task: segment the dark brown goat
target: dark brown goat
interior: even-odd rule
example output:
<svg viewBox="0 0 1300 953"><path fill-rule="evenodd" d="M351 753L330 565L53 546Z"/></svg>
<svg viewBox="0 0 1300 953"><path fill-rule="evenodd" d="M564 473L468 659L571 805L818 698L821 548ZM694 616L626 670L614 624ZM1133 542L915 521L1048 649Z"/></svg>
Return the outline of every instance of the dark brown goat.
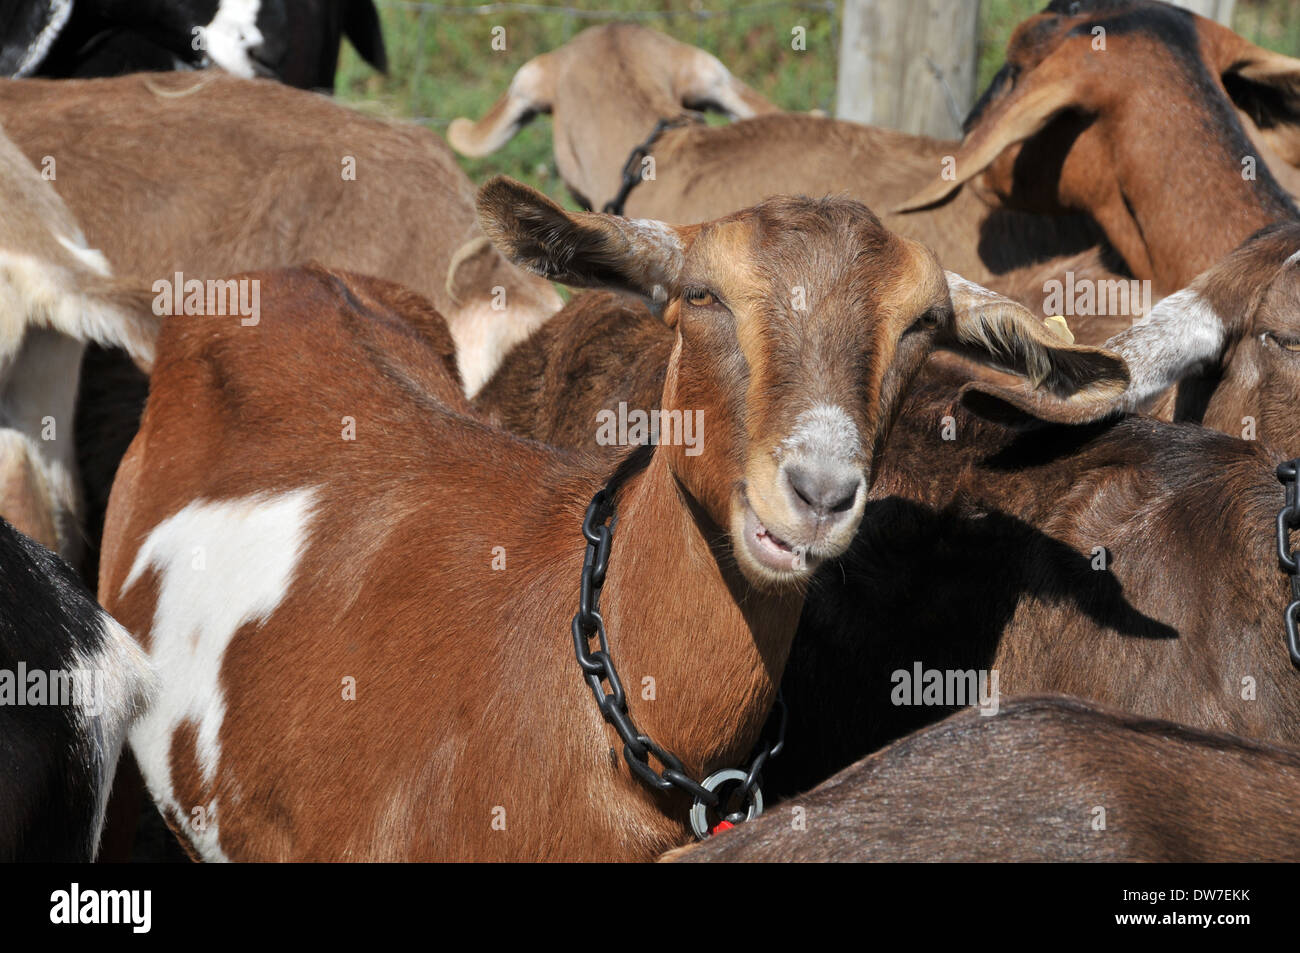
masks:
<svg viewBox="0 0 1300 953"><path fill-rule="evenodd" d="M1069 698L1010 698L995 718L967 711L892 744L762 817L699 844L671 851L661 859L680 862L805 862L810 861L945 862L1247 862L1300 860L1300 816L1293 807L1300 790L1300 753L1097 708Z"/></svg>
<svg viewBox="0 0 1300 953"><path fill-rule="evenodd" d="M1300 455L1300 307L1300 222L1279 224L1262 230L1184 289L1160 301L1149 315L1111 340L1110 346L1125 356L1133 372L1127 406L1148 407L1161 417L1195 422L1251 440L1261 440L1288 456Z"/></svg>
<svg viewBox="0 0 1300 953"><path fill-rule="evenodd" d="M936 169L934 181L901 207L915 210L944 200L967 183L993 204L1044 213L1083 212L1097 222L1137 279L1152 279L1157 296L1178 290L1262 226L1298 216L1293 200L1259 159L1228 92L1231 87L1245 106L1268 97L1290 103L1300 62L1257 47L1212 21L1156 0L1054 0L1044 12L1019 24L1008 43L1005 64L975 106L947 176ZM1169 152L1186 143L1173 162Z"/></svg>

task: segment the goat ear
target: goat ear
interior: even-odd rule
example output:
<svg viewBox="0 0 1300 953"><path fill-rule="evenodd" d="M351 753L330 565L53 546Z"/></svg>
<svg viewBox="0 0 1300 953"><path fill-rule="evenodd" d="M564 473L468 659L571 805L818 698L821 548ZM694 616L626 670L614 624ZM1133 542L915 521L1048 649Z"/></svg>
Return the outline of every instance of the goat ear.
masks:
<svg viewBox="0 0 1300 953"><path fill-rule="evenodd" d="M362 58L380 72L386 74L388 69L387 55L379 15L372 0L350 0L345 6L343 14L343 31Z"/></svg>
<svg viewBox="0 0 1300 953"><path fill-rule="evenodd" d="M936 345L978 362L1026 378L1027 386L1016 388L978 381L963 388L963 401L980 416L995 417L993 407L1051 422L1082 423L1100 419L1117 410L1130 376L1122 357L1103 349L1075 345L1043 323L1022 305L949 272L947 276L954 309L954 323L936 340Z"/></svg>
<svg viewBox="0 0 1300 953"><path fill-rule="evenodd" d="M1109 339L1105 346L1124 358L1130 369L1130 381L1122 402L1124 410L1146 409L1161 393L1198 368L1218 360L1227 341L1227 323L1213 305L1194 288L1188 287L1164 298L1133 326Z"/></svg>
<svg viewBox="0 0 1300 953"><path fill-rule="evenodd" d="M715 56L693 47L688 47L689 53L682 58L674 77L675 91L683 106L696 109L716 109L732 119L750 118L756 115L778 111L778 107L733 76L730 72Z"/></svg>
<svg viewBox="0 0 1300 953"><path fill-rule="evenodd" d="M1130 368L1131 381L1123 402L1126 409L1147 408L1157 396L1204 365L1218 363L1230 339L1241 333L1284 268L1295 265L1295 255L1300 246L1300 226L1284 223L1270 226L1253 235L1221 261L1197 277L1191 285L1159 301L1145 317L1107 341L1105 346L1124 357Z"/></svg>
<svg viewBox="0 0 1300 953"><path fill-rule="evenodd" d="M660 305L675 293L687 243L698 227L675 228L656 221L631 219L600 213L568 212L539 192L500 175L481 187L477 198L479 221L484 231L505 257L520 267L551 280L578 287L597 287L632 292Z"/></svg>
<svg viewBox="0 0 1300 953"><path fill-rule="evenodd" d="M952 179L941 176L892 211L898 213L920 210L944 201L965 183L988 168L1006 149L1035 135L1057 116L1070 109L1084 107L1083 78L1054 64L1048 60L1022 77L1015 87L994 102L989 109L969 131L953 157L955 164Z"/></svg>
<svg viewBox="0 0 1300 953"><path fill-rule="evenodd" d="M485 156L498 150L539 113L550 112L554 100L553 61L551 54L541 54L522 66L516 73L507 91L480 120L473 121L467 118L455 118L448 126L446 137L450 145L460 154L474 158Z"/></svg>
<svg viewBox="0 0 1300 953"><path fill-rule="evenodd" d="M1261 139L1280 158L1292 165L1300 164L1300 60L1252 44L1233 31L1209 19L1197 16L1195 20L1201 43L1202 54L1211 70L1217 72L1229 97L1257 128Z"/></svg>

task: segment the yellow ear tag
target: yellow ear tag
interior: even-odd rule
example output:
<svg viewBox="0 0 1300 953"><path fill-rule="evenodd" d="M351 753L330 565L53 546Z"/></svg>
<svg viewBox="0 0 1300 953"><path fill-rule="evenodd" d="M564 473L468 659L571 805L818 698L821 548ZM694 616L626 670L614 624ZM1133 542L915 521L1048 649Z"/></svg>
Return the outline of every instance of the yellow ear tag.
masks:
<svg viewBox="0 0 1300 953"><path fill-rule="evenodd" d="M1075 340L1074 336L1069 328L1065 317L1060 315L1054 315L1045 318L1043 322L1048 329L1057 336L1069 344L1073 344Z"/></svg>

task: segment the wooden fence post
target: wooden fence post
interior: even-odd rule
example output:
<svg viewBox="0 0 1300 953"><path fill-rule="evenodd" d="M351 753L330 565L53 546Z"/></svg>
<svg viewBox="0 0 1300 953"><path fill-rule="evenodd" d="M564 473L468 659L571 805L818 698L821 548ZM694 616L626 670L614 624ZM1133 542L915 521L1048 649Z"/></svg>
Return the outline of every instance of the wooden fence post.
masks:
<svg viewBox="0 0 1300 953"><path fill-rule="evenodd" d="M1231 26L1236 0L1170 0L1174 5L1182 7L1227 26Z"/></svg>
<svg viewBox="0 0 1300 953"><path fill-rule="evenodd" d="M973 101L975 77L979 0L844 0L840 47L836 115L840 118L941 138L959 138L960 122Z"/></svg>

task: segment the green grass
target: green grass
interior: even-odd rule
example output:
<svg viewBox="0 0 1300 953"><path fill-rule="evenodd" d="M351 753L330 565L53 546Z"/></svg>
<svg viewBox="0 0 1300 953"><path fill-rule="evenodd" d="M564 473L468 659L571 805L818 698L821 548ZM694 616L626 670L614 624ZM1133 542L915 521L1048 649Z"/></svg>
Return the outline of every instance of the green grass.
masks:
<svg viewBox="0 0 1300 953"><path fill-rule="evenodd" d="M607 20L582 18L558 9L484 14L433 12L399 0L378 0L389 54L390 75L380 77L345 44L337 84L339 99L381 115L421 119L441 134L452 117L480 117L506 89L516 70L535 55L557 47L586 27ZM731 4L693 0L568 0L562 7L624 16L655 15L641 22L716 54L737 76L786 109L833 111L840 21L839 3L793 1L774 4L760 0L732 0ZM480 160L459 160L474 182L502 172L540 188L560 201L573 205L554 171L548 116L535 120L498 153ZM1293 55L1300 54L1300 4L1293 0L1238 0L1234 27L1256 43ZM982 0L978 54L978 88L983 90L1001 63L1006 42L1016 24L1046 6L1046 0ZM791 49L791 29L798 24L806 28L806 51ZM492 27L505 27L507 50L492 51Z"/></svg>

